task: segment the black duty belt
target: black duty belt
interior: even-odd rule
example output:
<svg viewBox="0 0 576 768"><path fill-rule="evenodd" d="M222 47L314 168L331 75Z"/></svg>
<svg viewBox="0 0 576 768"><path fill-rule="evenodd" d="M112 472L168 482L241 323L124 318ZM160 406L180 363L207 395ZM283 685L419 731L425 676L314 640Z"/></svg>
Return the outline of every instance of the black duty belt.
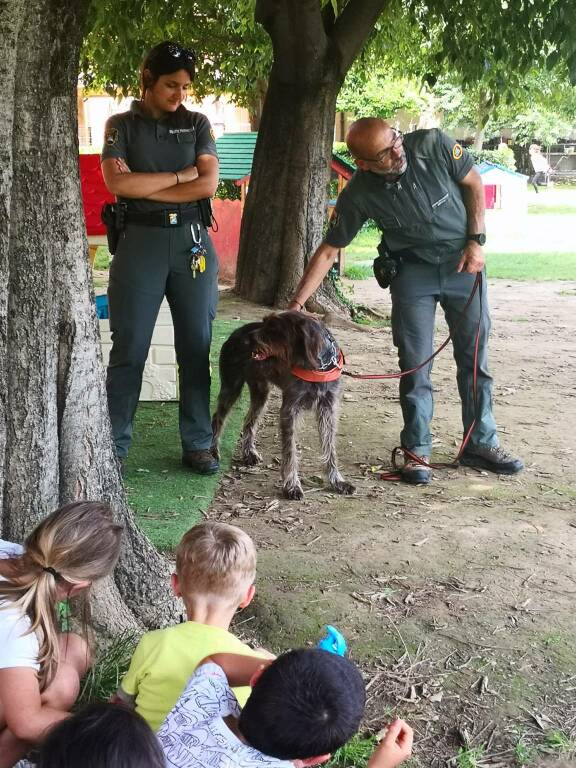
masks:
<svg viewBox="0 0 576 768"><path fill-rule="evenodd" d="M128 224L133 224L145 226L172 227L179 227L186 223L199 220L200 218L200 210L196 205L192 208L187 208L183 210L175 209L165 209L157 211L148 212L134 211L126 211L125 216L125 222Z"/></svg>

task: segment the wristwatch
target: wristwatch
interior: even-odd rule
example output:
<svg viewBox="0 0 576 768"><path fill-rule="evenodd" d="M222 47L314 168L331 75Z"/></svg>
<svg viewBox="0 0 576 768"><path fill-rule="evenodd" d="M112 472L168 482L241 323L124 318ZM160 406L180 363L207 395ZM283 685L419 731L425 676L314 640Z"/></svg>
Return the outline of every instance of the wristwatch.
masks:
<svg viewBox="0 0 576 768"><path fill-rule="evenodd" d="M467 240L472 240L476 242L481 246L483 246L486 242L486 234L484 233L480 233L478 234L468 234L467 236Z"/></svg>

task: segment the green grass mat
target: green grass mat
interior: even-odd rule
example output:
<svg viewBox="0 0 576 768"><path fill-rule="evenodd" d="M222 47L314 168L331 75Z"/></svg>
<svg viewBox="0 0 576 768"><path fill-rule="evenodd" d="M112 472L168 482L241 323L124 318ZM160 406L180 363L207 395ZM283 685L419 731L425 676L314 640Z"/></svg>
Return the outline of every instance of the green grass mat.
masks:
<svg viewBox="0 0 576 768"><path fill-rule="evenodd" d="M181 448L178 427L178 402L144 402L139 404L135 419L133 444L125 465L124 481L130 505L134 511L140 526L158 548L165 550L173 549L187 530L201 519L203 511L208 508L222 475L229 467L247 404L243 396L230 414L221 443L221 471L215 475L203 476L194 474L181 465ZM234 329L243 323L235 321L216 320L213 327L212 359L212 401L214 406L219 391L218 358L222 344Z"/></svg>

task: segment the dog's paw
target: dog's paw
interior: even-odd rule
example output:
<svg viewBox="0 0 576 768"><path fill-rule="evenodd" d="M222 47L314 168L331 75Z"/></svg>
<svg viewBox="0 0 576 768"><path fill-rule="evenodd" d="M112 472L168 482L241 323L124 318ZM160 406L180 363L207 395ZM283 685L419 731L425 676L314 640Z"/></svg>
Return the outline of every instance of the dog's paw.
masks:
<svg viewBox="0 0 576 768"><path fill-rule="evenodd" d="M350 483L343 481L338 481L332 484L331 487L336 493L344 495L351 495L355 493L356 487Z"/></svg>
<svg viewBox="0 0 576 768"><path fill-rule="evenodd" d="M254 466L262 461L262 457L256 450L252 450L244 452L243 457L243 461L246 466Z"/></svg>
<svg viewBox="0 0 576 768"><path fill-rule="evenodd" d="M304 495L301 485L287 485L283 487L283 494L286 499L293 500L301 500Z"/></svg>

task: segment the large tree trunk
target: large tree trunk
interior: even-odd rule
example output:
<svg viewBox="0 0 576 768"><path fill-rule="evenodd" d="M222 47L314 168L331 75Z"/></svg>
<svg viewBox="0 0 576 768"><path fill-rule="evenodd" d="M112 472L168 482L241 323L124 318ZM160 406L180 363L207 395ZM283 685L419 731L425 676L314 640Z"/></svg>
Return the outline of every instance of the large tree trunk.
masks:
<svg viewBox="0 0 576 768"><path fill-rule="evenodd" d="M305 256L310 255L320 241L325 217L329 162L332 143L332 121L339 84L327 82L312 84L309 89L281 82L273 70L260 126L260 132L253 163L250 187L243 216L241 242L236 288L241 295L253 301L269 305L285 303L293 293L303 269Z"/></svg>
<svg viewBox="0 0 576 768"><path fill-rule="evenodd" d="M0 487L3 491L0 509L0 533L6 538L19 541L39 520L59 505L75 499L108 499L126 528L125 545L114 577L99 592L95 615L100 627L115 632L127 627L158 626L175 614L175 605L168 592L168 565L138 529L126 503L111 438L98 329L94 306L79 182L76 101L78 58L88 0L8 0L0 4L0 161Z"/></svg>
<svg viewBox="0 0 576 768"><path fill-rule="evenodd" d="M335 19L331 3L321 9L320 0L256 0L256 16L271 37L274 49L274 59L255 152L250 187L244 211L236 283L238 293L249 300L270 305L284 305L291 296L301 276L305 262L321 241L326 212L327 186L333 134L336 98L345 76L388 0L350 0L341 14ZM322 303L332 304L330 291L324 291Z"/></svg>

